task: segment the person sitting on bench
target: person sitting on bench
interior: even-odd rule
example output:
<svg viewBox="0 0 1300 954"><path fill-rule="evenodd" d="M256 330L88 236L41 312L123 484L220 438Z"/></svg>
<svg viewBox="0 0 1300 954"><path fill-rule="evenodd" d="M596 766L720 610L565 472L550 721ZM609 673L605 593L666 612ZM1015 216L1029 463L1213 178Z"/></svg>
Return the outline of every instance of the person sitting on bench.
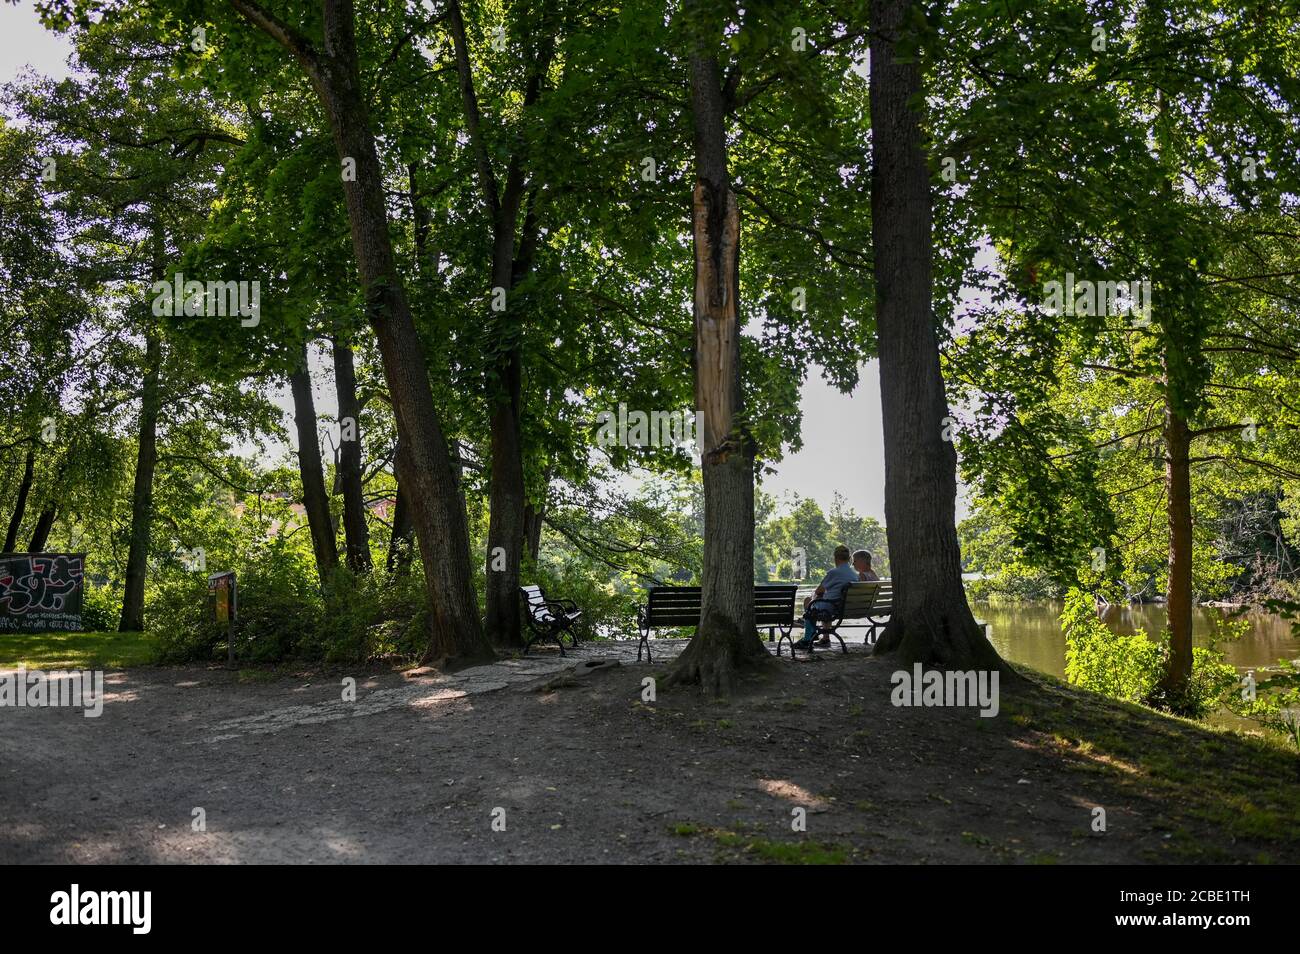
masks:
<svg viewBox="0 0 1300 954"><path fill-rule="evenodd" d="M804 627L805 637L795 644L798 648L808 649L812 647L817 630L816 622L830 619L836 611L848 584L858 581L858 574L850 564L851 555L847 546L840 544L834 551L835 567L827 573L813 596L805 599ZM821 645L829 645L829 636L821 640Z"/></svg>
<svg viewBox="0 0 1300 954"><path fill-rule="evenodd" d="M872 570L872 554L864 548L853 552L853 567L858 572L858 581L879 581L880 577Z"/></svg>

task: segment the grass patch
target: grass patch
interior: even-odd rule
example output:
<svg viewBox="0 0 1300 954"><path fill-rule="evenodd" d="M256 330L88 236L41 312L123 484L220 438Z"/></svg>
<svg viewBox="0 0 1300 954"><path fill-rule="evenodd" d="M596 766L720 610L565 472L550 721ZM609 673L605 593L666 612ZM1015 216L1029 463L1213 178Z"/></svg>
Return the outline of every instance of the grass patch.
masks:
<svg viewBox="0 0 1300 954"><path fill-rule="evenodd" d="M1160 855L1192 861L1243 860L1239 852L1221 857L1178 827L1179 820L1207 825L1258 847L1260 842L1292 846L1300 844L1300 830L1293 822L1300 814L1300 760L1278 737L1243 734L1089 694L1039 673L1031 676L1040 691L1020 697L1011 723L1037 736L1043 745L1068 754L1071 771L1100 773L1127 794L1140 796L1155 803L1180 806Z"/></svg>
<svg viewBox="0 0 1300 954"><path fill-rule="evenodd" d="M96 632L90 633L45 632L41 633L11 633L0 635L0 668L25 668L31 670L114 669L153 664L157 660L158 642L154 636L139 632Z"/></svg>
<svg viewBox="0 0 1300 954"><path fill-rule="evenodd" d="M709 833L720 846L737 850L774 863L808 865L842 865L848 862L848 851L839 846L807 841L783 842L725 831L714 831Z"/></svg>
<svg viewBox="0 0 1300 954"><path fill-rule="evenodd" d="M705 836L713 840L719 847L741 852L765 861L780 864L819 865L842 865L848 862L850 851L842 846L805 840L795 841L778 841L740 832L703 826L688 822L680 822L669 827L673 834L683 837ZM737 823L736 828L744 827L743 823Z"/></svg>

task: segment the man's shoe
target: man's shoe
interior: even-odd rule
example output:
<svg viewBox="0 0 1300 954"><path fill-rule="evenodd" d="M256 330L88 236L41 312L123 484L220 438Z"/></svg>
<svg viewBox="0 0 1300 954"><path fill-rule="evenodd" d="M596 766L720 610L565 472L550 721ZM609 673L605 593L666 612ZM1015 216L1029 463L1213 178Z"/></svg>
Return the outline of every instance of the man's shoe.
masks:
<svg viewBox="0 0 1300 954"><path fill-rule="evenodd" d="M817 641L816 645L822 647L829 647L831 644L831 640L829 636L823 636Z"/></svg>
<svg viewBox="0 0 1300 954"><path fill-rule="evenodd" d="M813 647L813 641L810 637L805 637L796 642L792 643L792 651L796 649L807 651L811 651Z"/></svg>

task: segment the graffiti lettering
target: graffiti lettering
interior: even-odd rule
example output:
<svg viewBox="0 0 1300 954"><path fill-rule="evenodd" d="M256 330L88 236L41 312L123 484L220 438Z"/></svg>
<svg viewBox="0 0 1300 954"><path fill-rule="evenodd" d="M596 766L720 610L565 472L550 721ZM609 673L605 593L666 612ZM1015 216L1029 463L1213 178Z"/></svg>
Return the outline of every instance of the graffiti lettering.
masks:
<svg viewBox="0 0 1300 954"><path fill-rule="evenodd" d="M63 554L10 554L0 556L0 630L22 630L79 629L83 592L84 556Z"/></svg>

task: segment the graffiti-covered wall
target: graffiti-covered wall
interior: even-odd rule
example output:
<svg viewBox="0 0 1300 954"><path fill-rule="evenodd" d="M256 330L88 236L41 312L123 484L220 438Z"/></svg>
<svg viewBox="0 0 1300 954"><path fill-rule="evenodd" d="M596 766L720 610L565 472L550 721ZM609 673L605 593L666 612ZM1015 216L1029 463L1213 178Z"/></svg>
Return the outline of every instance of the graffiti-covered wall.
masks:
<svg viewBox="0 0 1300 954"><path fill-rule="evenodd" d="M58 554L54 553L18 554L0 554L0 633L9 632L77 631L82 630L83 582L85 554Z"/></svg>

